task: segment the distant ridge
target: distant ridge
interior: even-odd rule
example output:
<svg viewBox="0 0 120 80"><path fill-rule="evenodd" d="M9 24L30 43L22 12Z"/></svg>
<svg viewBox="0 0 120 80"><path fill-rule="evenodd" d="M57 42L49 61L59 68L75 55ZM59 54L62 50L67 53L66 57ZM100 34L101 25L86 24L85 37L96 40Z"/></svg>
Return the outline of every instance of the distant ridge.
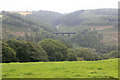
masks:
<svg viewBox="0 0 120 80"><path fill-rule="evenodd" d="M32 14L32 11L7 11L10 13L17 13L25 16L29 14Z"/></svg>

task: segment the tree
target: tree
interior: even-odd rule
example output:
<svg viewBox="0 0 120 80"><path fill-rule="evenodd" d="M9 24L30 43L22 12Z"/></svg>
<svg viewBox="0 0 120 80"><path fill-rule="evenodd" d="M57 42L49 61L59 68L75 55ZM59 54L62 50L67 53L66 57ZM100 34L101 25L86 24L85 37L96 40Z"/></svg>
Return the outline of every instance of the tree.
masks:
<svg viewBox="0 0 120 80"><path fill-rule="evenodd" d="M119 58L120 57L120 53L117 51L111 51L111 52L103 54L103 57L106 58Z"/></svg>
<svg viewBox="0 0 120 80"><path fill-rule="evenodd" d="M89 61L102 59L101 58L99 55L92 51L87 48L77 48L76 51L77 57L79 57L83 59Z"/></svg>
<svg viewBox="0 0 120 80"><path fill-rule="evenodd" d="M66 50L68 51L68 60L71 61L77 61L77 57L76 53L74 49L70 49Z"/></svg>
<svg viewBox="0 0 120 80"><path fill-rule="evenodd" d="M5 43L3 41L2 46L2 61L5 62L12 62L17 61L16 52L10 47Z"/></svg>
<svg viewBox="0 0 120 80"><path fill-rule="evenodd" d="M78 34L70 40L72 40L72 41L76 43L81 47L89 47L95 49L96 49L96 51L100 52L102 48L104 45L101 41L103 38L102 34L97 32L96 30L90 31L92 30L86 30L85 28L85 30L78 32Z"/></svg>
<svg viewBox="0 0 120 80"><path fill-rule="evenodd" d="M8 40L7 43L10 47L16 51L16 55L19 61L23 62L28 61L26 62L30 62L33 61L31 62L36 61L48 61L48 57L46 53L41 47L41 46L38 45L34 43L25 41L17 40Z"/></svg>
<svg viewBox="0 0 120 80"><path fill-rule="evenodd" d="M68 60L67 47L59 41L57 40L49 39L45 39L41 41L40 40L39 44L47 53L48 57L50 61L61 61Z"/></svg>

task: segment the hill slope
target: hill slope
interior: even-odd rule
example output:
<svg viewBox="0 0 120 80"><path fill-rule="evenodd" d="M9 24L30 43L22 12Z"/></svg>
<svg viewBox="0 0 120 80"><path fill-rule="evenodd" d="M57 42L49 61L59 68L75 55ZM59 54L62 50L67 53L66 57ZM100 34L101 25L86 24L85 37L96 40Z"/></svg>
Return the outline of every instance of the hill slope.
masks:
<svg viewBox="0 0 120 80"><path fill-rule="evenodd" d="M117 14L117 9L98 9L94 10L81 10L70 13L61 17L55 21L55 24L58 25L72 26L79 25L95 26L99 26L110 25L116 25L117 20L117 16L118 12Z"/></svg>
<svg viewBox="0 0 120 80"><path fill-rule="evenodd" d="M34 35L38 33L38 32L45 35L46 34L50 34L51 36L50 32L54 31L54 28L44 23L39 21L39 23L36 19L25 16L19 15L21 14L13 13L3 12L2 26L3 34L3 40L6 40L11 38L15 38L22 37L20 38L27 36L25 35L30 36L36 36Z"/></svg>
<svg viewBox="0 0 120 80"><path fill-rule="evenodd" d="M40 34L39 36L37 34L37 42L39 38L40 39L41 36L40 35L44 35L44 31L46 37L45 37L41 39L48 38L54 38L55 35L51 34L54 32L75 32L77 33L82 30L86 29L90 29L91 31L95 29L100 33L102 33L104 38L103 37L103 42L106 43L110 44L113 43L113 45L117 45L118 38L117 33L118 33L117 24L117 18L118 16L117 9L96 9L94 10L80 10L67 14L63 14L55 12L47 11L33 11L32 14L31 14L24 16L18 14L12 13L11 14L9 13L3 12L4 17L3 18L3 36L4 40L6 39L13 38L17 37L18 39L18 36L22 37L25 33L28 35L32 34L32 36L35 36L36 34L36 32ZM42 30L42 34L41 32Z"/></svg>

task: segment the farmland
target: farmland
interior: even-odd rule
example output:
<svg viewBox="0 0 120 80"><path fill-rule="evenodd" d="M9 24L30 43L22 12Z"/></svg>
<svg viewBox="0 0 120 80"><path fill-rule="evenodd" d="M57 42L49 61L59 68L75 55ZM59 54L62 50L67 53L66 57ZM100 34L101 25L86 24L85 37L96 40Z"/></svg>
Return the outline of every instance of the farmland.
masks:
<svg viewBox="0 0 120 80"><path fill-rule="evenodd" d="M118 59L116 58L114 59L103 60L95 61L69 61L53 62L36 62L20 63L3 63L2 66L2 77L5 78L118 78Z"/></svg>

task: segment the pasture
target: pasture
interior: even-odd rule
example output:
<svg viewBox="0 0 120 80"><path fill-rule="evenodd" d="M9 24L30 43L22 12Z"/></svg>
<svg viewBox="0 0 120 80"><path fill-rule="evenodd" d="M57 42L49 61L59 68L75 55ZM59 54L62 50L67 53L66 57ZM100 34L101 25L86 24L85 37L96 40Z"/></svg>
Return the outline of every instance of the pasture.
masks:
<svg viewBox="0 0 120 80"><path fill-rule="evenodd" d="M2 66L2 77L5 78L118 78L118 60L117 58L115 59L102 60L96 61L72 61L50 62L36 62L20 63L3 63Z"/></svg>

